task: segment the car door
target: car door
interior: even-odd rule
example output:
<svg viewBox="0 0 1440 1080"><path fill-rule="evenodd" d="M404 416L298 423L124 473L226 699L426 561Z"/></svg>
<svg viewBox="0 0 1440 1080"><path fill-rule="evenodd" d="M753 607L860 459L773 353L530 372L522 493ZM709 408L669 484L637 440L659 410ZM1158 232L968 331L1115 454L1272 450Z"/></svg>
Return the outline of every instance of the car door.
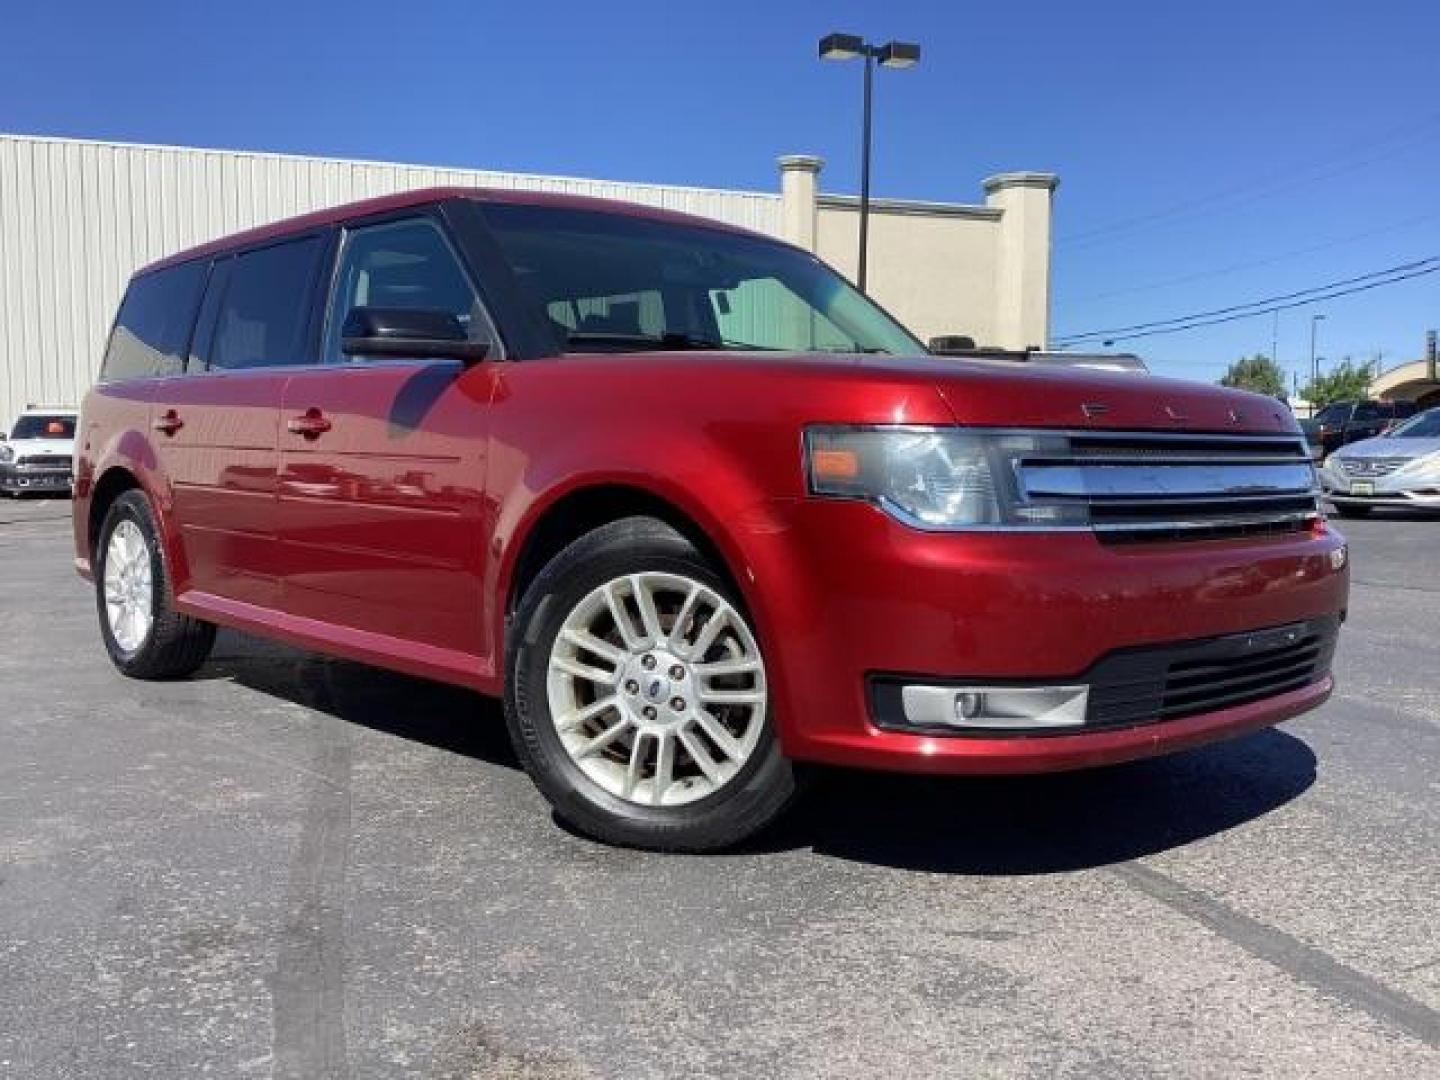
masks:
<svg viewBox="0 0 1440 1080"><path fill-rule="evenodd" d="M489 653L483 634L481 582L486 556L483 494L489 402L494 386L493 364L450 360L352 357L344 354L339 329L354 306L441 309L458 317L473 340L488 342L497 361L500 342L471 277L436 215L411 212L409 216L369 222L344 229L332 278L321 365L294 375L285 388L282 413L277 525L283 561L283 606L291 614L407 642L441 651L430 655L441 667L472 669Z"/></svg>
<svg viewBox="0 0 1440 1080"><path fill-rule="evenodd" d="M219 258L210 273L185 374L165 381L152 412L157 454L169 482L172 514L178 528L185 569L177 591L195 591L269 609L279 606L278 552L274 524L279 455L278 424L284 386L294 368L315 358L315 285L327 237L314 234Z"/></svg>

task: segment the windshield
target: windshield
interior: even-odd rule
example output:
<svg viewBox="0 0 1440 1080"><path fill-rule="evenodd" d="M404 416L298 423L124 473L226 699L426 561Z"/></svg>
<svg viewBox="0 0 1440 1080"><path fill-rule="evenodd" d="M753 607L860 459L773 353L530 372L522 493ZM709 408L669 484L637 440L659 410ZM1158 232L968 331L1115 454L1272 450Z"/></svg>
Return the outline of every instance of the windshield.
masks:
<svg viewBox="0 0 1440 1080"><path fill-rule="evenodd" d="M777 350L815 352L923 354L925 350L908 332L825 264L801 251L763 238L715 228L596 211L488 203L482 210L521 286L544 315L566 351L630 351L637 348L678 349Z"/></svg>
<svg viewBox="0 0 1440 1080"><path fill-rule="evenodd" d="M1418 414L1396 427L1389 433L1391 437L1418 438L1440 438L1440 408L1426 411Z"/></svg>
<svg viewBox="0 0 1440 1080"><path fill-rule="evenodd" d="M15 440L34 439L47 439L68 440L74 438L76 422L74 416L58 415L31 415L19 416L10 437Z"/></svg>

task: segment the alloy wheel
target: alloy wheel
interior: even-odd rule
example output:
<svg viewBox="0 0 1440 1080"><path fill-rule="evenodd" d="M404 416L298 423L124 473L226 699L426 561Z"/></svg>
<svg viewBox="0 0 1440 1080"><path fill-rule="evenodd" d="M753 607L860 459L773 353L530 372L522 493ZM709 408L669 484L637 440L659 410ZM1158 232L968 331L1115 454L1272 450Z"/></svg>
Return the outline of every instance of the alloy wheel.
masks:
<svg viewBox="0 0 1440 1080"><path fill-rule="evenodd" d="M104 596L106 615L111 633L119 647L126 652L134 652L145 642L153 622L153 588L150 550L141 529L133 520L125 519L115 526L107 544L104 571Z"/></svg>
<svg viewBox="0 0 1440 1080"><path fill-rule="evenodd" d="M568 756L590 779L612 795L642 806L685 805L717 792L740 772L760 741L768 703L764 664L756 639L742 614L717 591L694 579L674 573L648 572L617 577L593 590L570 611L556 636L548 663L547 690L550 716Z"/></svg>

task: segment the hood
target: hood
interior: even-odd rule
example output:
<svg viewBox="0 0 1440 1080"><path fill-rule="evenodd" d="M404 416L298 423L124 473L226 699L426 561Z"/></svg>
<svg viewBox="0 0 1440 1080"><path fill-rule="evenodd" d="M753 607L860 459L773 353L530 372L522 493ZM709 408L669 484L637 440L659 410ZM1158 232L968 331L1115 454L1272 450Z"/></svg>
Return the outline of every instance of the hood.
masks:
<svg viewBox="0 0 1440 1080"><path fill-rule="evenodd" d="M1297 423L1286 404L1264 396L1203 383L1117 372L999 360L930 356L709 352L660 353L626 354L626 364L642 360L686 366L692 378L711 365L752 374L768 372L788 380L812 377L838 382L910 384L936 390L958 423L972 425L1282 434L1298 433Z"/></svg>
<svg viewBox="0 0 1440 1080"><path fill-rule="evenodd" d="M1335 452L1342 456L1352 458L1399 458L1412 459L1440 451L1440 437L1411 438L1399 437L1373 437L1347 445Z"/></svg>

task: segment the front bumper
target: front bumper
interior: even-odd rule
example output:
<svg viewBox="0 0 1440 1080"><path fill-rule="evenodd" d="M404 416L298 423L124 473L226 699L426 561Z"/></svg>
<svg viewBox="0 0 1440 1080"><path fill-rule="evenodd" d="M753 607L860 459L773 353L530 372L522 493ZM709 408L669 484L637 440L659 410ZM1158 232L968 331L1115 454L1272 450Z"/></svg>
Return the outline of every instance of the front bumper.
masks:
<svg viewBox="0 0 1440 1080"><path fill-rule="evenodd" d="M1328 462L1319 472L1324 497L1334 503L1346 506L1389 506L1440 509L1440 476L1422 473L1408 475L1400 469L1383 476L1350 476L1344 473L1333 463Z"/></svg>
<svg viewBox="0 0 1440 1080"><path fill-rule="evenodd" d="M789 551L789 575L780 589L764 573L757 614L775 665L777 720L783 747L794 758L851 766L937 773L1041 772L1090 766L1167 752L1286 720L1321 703L1332 690L1327 654L1304 685L1290 684L1259 700L1207 700L1199 713L1139 712L1118 725L1092 722L1062 731L943 733L897 730L876 713L872 690L878 678L966 683L1077 684L1105 657L1145 647L1174 646L1314 620L1337 621L1347 605L1348 579L1343 537L1331 530L1249 539L1106 545L1090 533L928 533L901 526L873 507L836 501L796 500L778 510L785 520L767 526Z"/></svg>
<svg viewBox="0 0 1440 1080"><path fill-rule="evenodd" d="M38 492L68 492L72 489L73 479L71 470L52 467L35 467L23 465L8 464L0 466L0 491L15 493Z"/></svg>

